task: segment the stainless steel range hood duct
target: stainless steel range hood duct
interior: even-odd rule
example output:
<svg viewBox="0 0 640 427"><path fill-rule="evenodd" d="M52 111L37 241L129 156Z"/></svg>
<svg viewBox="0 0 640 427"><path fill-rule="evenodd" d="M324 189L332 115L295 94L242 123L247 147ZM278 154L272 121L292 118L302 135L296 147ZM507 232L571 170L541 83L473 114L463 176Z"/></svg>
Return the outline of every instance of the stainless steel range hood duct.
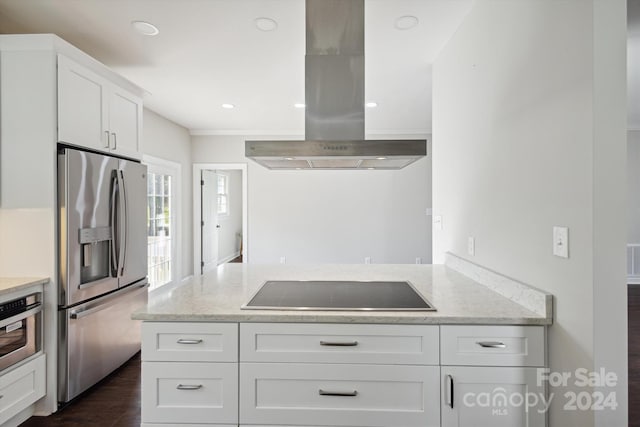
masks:
<svg viewBox="0 0 640 427"><path fill-rule="evenodd" d="M305 126L305 141L245 141L245 156L270 169L400 169L426 155L426 140L364 140L364 0L306 0L305 101L306 105Z"/></svg>

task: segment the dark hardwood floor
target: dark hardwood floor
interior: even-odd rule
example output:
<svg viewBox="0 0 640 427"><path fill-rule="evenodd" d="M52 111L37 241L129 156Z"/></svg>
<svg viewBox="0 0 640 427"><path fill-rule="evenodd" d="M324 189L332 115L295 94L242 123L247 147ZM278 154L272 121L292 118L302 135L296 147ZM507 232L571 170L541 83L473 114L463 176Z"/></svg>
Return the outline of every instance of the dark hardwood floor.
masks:
<svg viewBox="0 0 640 427"><path fill-rule="evenodd" d="M640 285L628 285L628 348L629 410L629 427L640 427Z"/></svg>
<svg viewBox="0 0 640 427"><path fill-rule="evenodd" d="M48 417L32 417L19 427L104 427L139 427L141 419L140 406L140 392L141 388L140 375L141 364L140 359L140 352L123 366L64 408Z"/></svg>

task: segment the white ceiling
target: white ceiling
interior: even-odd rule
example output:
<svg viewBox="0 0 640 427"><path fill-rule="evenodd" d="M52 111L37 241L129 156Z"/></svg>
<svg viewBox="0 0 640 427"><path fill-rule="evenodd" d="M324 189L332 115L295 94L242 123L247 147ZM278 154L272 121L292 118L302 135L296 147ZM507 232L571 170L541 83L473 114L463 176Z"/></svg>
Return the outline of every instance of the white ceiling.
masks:
<svg viewBox="0 0 640 427"><path fill-rule="evenodd" d="M0 0L0 33L55 33L94 57L148 91L145 106L195 132L226 134L283 135L304 135L304 111L293 108L293 104L304 100L305 0ZM365 0L365 99L379 103L378 108L366 110L366 133L371 134L394 134L425 133L431 131L431 65L440 50L458 27L472 6L474 0ZM156 37L143 36L133 31L130 23L135 20L149 21L161 30ZM420 20L417 27L404 31L393 28L397 17L414 14ZM270 17L278 22L277 31L260 32L253 23L257 17ZM221 109L222 102L237 105L233 110Z"/></svg>

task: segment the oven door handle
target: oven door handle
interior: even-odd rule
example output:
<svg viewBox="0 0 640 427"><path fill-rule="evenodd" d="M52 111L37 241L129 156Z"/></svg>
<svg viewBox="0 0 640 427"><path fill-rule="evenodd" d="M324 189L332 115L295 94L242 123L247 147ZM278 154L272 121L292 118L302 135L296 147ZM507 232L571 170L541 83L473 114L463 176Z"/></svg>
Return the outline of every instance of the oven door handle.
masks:
<svg viewBox="0 0 640 427"><path fill-rule="evenodd" d="M41 312L42 310L42 302L37 302L30 305L30 308L25 311L6 319L0 321L0 328L6 327L6 326L11 324L28 318Z"/></svg>

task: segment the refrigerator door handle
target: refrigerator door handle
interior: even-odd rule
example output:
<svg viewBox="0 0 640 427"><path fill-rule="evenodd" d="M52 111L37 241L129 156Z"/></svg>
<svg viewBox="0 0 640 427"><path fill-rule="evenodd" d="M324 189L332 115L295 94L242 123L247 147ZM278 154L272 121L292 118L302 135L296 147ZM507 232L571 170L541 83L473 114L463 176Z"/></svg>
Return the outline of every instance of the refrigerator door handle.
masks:
<svg viewBox="0 0 640 427"><path fill-rule="evenodd" d="M88 316L92 314L103 310L120 302L124 298L128 298L139 293L143 292L147 292L147 289L150 285L146 282L140 286L136 286L134 290L127 290L127 292L117 294L106 299L106 301L96 306L81 310L75 310L70 313L70 318L76 320Z"/></svg>
<svg viewBox="0 0 640 427"><path fill-rule="evenodd" d="M120 220L118 224L119 241L118 270L118 276L122 276L124 273L125 266L127 226L127 203L126 201L124 173L121 169L117 171L118 183L118 192Z"/></svg>
<svg viewBox="0 0 640 427"><path fill-rule="evenodd" d="M112 272L115 272L114 276L118 275L119 262L117 250L117 246L119 246L119 239L117 229L118 229L117 218L117 212L116 208L117 204L118 186L118 181L117 170L116 173L112 175L111 181L111 198L110 215L111 237L111 264Z"/></svg>

